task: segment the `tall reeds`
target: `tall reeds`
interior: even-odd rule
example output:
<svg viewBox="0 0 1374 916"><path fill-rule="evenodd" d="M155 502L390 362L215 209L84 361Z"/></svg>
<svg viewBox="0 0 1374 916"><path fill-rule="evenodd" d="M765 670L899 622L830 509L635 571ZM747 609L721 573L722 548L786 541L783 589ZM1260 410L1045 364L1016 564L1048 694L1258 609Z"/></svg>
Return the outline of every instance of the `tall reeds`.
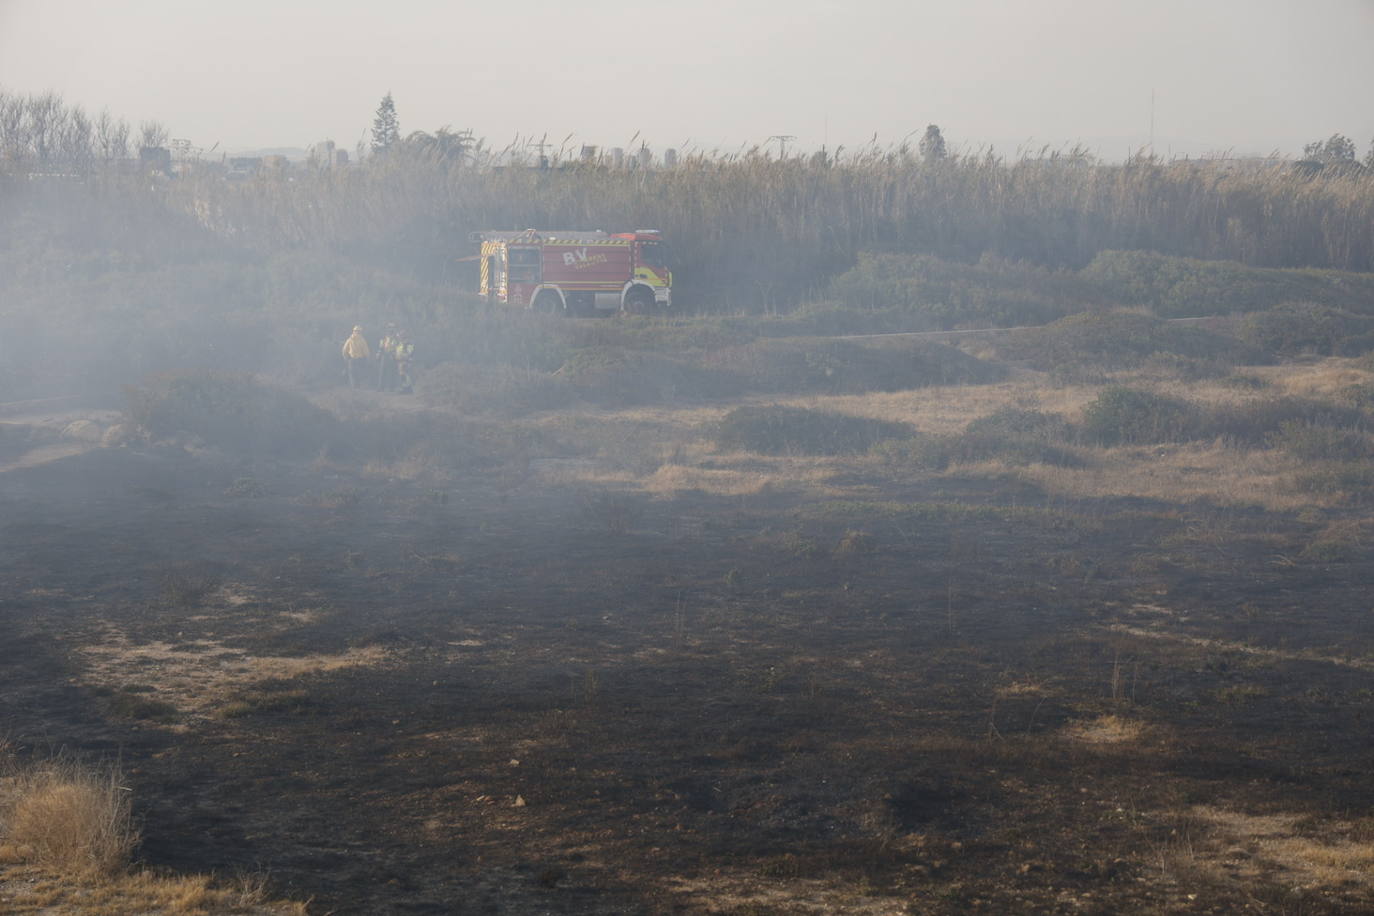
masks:
<svg viewBox="0 0 1374 916"><path fill-rule="evenodd" d="M971 261L986 253L1056 267L1082 267L1103 249L1144 249L1205 259L1230 259L1257 266L1374 270L1374 173L1357 169L1308 171L1291 164L1230 171L1221 163L1136 160L1126 164L1095 164L1067 155L1009 161L988 154L925 162L905 152L871 149L841 157L779 160L763 155L687 157L672 169L617 169L577 164L544 170L521 166L497 167L408 152L383 157L354 168L235 184L209 179L176 185L176 198L210 227L248 245L269 248L318 245L440 276L468 249L467 233L480 228L559 227L619 229L652 227L666 230L675 246L679 283L699 303L762 307L792 303L853 264L860 250L924 252Z"/></svg>

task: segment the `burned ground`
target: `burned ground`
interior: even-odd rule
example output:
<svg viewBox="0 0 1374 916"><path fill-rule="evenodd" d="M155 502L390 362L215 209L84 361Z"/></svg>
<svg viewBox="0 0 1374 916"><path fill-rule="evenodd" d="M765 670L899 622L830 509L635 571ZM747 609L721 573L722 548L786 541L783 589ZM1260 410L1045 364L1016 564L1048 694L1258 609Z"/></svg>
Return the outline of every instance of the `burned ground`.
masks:
<svg viewBox="0 0 1374 916"><path fill-rule="evenodd" d="M1166 498L1061 484L1116 462L1145 473L1192 473L1203 445L1083 450L1087 470L961 463L936 471L873 456L764 457L715 449L709 415L692 407L683 426L646 411L527 418L547 450L438 475L345 463L275 460L168 442L90 449L0 471L1 691L12 742L123 759L142 820L145 862L182 871L269 870L275 888L324 912L692 912L1359 911L1374 901L1369 739L1374 633L1368 600L1369 546L1359 505L1338 497ZM933 412L918 427L939 431L940 399L1015 398L1012 383L990 392L948 387L914 395ZM891 413L898 392L869 402L868 415ZM603 445L608 430L626 431L616 456ZM815 406L863 413L840 396Z"/></svg>

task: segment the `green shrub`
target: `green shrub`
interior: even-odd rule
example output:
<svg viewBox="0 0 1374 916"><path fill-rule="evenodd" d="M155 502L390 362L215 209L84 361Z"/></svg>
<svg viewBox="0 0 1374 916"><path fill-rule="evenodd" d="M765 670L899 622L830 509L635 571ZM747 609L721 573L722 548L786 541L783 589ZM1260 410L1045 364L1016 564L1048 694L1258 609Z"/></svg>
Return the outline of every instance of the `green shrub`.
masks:
<svg viewBox="0 0 1374 916"><path fill-rule="evenodd" d="M1240 325L1237 332L1241 339L1266 352L1279 356L1292 356L1307 352L1330 356L1341 351L1345 341L1367 333L1374 327L1374 319L1352 314L1332 307L1311 302L1290 302L1247 316Z"/></svg>
<svg viewBox="0 0 1374 916"><path fill-rule="evenodd" d="M878 441L911 437L913 430L908 425L822 411L773 405L760 407L743 407L732 410L721 420L716 433L717 446L724 449L739 449L768 454L836 455L867 452Z"/></svg>
<svg viewBox="0 0 1374 916"><path fill-rule="evenodd" d="M1319 496L1343 498L1353 503L1365 503L1374 492L1374 466L1366 461L1328 464L1296 475L1293 483L1297 490Z"/></svg>
<svg viewBox="0 0 1374 916"><path fill-rule="evenodd" d="M1072 433L1071 425L1061 416L1036 410L1013 407L1005 407L972 421L964 428L967 435L995 435L1024 438L1047 442L1063 442L1068 440Z"/></svg>
<svg viewBox="0 0 1374 916"><path fill-rule="evenodd" d="M1172 324L1147 315L1122 311L1094 311L1068 316L1042 328L1029 328L1013 333L998 346L999 354L1007 358L1021 360L1041 370L1061 370L1067 367L1099 366L1112 369L1137 366L1152 358L1185 358L1213 363L1217 368L1251 360L1255 354L1235 339L1197 327Z"/></svg>
<svg viewBox="0 0 1374 916"><path fill-rule="evenodd" d="M1238 445L1264 445L1287 424L1334 428L1360 428L1365 422L1365 416L1359 409L1331 403L1291 397L1278 397L1235 404L1218 405L1207 409L1199 422L1197 432L1199 436L1217 437Z"/></svg>
<svg viewBox="0 0 1374 916"><path fill-rule="evenodd" d="M1270 435L1269 442L1272 446L1283 450L1300 459L1308 461L1323 461L1356 462L1374 457L1374 448L1366 435L1347 429L1338 429L1305 421L1289 420L1282 423L1278 431Z"/></svg>
<svg viewBox="0 0 1374 916"><path fill-rule="evenodd" d="M829 296L852 309L881 310L897 308L920 320L923 327L942 328L1043 324L1088 307L1095 292L1070 273L986 255L974 265L928 255L860 253L856 266L830 280Z"/></svg>
<svg viewBox="0 0 1374 916"><path fill-rule="evenodd" d="M1199 409L1190 403L1151 392L1122 386L1110 386L1083 410L1083 428L1085 439L1104 445L1155 443L1186 440L1195 434L1200 417Z"/></svg>
<svg viewBox="0 0 1374 916"><path fill-rule="evenodd" d="M1082 468L1085 463L1078 454L1067 448L1028 438L963 433L951 436L934 437L922 441L914 457L918 465L939 470L953 463L964 463L989 460L999 460L1011 465L1022 466L1033 464L1045 464L1070 468Z"/></svg>
<svg viewBox="0 0 1374 916"><path fill-rule="evenodd" d="M1144 251L1105 251L1098 253L1079 276L1095 285L1108 297L1123 304L1148 306L1160 317L1189 317L1266 310L1287 301L1305 300L1329 306L1362 310L1374 308L1374 278L1364 274L1320 270L1256 268L1233 261L1205 261Z"/></svg>
<svg viewBox="0 0 1374 916"><path fill-rule="evenodd" d="M1012 465L1047 464L1064 467L1081 467L1085 463L1077 453L1063 445L1072 435L1072 428L1062 417L1033 410L1008 407L971 422L961 434L879 442L871 452L893 464L907 464L941 471L952 463L988 460L1000 460Z"/></svg>

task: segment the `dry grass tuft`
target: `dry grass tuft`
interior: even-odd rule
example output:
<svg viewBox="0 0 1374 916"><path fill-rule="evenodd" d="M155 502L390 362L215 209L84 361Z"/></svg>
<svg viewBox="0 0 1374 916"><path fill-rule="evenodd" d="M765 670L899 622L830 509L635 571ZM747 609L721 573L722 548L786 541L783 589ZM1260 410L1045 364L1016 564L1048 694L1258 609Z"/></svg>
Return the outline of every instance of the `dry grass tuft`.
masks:
<svg viewBox="0 0 1374 916"><path fill-rule="evenodd" d="M1141 737L1147 729L1143 723L1113 714L1109 714L1090 720L1074 723L1067 730L1066 734L1074 740L1092 744L1104 745L1131 742Z"/></svg>
<svg viewBox="0 0 1374 916"><path fill-rule="evenodd" d="M12 778L4 798L3 825L10 859L25 860L80 873L113 874L126 866L139 838L132 820L128 790L121 785L122 775L117 768L98 769L69 760L58 760L21 772Z"/></svg>
<svg viewBox="0 0 1374 916"><path fill-rule="evenodd" d="M207 875L169 875L144 869L130 870L131 856L140 839L131 814L131 797L118 767L92 765L64 758L26 766L17 765L0 741L0 911L30 913L98 913L107 916L141 916L152 913L187 914L225 913L292 916L306 916L305 904L270 899L263 875L246 875L223 885Z"/></svg>

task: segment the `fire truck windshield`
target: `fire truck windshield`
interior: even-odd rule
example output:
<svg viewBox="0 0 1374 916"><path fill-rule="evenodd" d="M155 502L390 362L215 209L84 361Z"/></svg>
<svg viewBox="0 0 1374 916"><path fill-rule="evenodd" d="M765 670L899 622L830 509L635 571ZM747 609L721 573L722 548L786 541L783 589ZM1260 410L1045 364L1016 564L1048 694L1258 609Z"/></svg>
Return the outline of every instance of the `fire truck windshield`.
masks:
<svg viewBox="0 0 1374 916"><path fill-rule="evenodd" d="M643 242L640 246L640 260L647 266L657 268L670 268L670 251L666 244L659 242Z"/></svg>

